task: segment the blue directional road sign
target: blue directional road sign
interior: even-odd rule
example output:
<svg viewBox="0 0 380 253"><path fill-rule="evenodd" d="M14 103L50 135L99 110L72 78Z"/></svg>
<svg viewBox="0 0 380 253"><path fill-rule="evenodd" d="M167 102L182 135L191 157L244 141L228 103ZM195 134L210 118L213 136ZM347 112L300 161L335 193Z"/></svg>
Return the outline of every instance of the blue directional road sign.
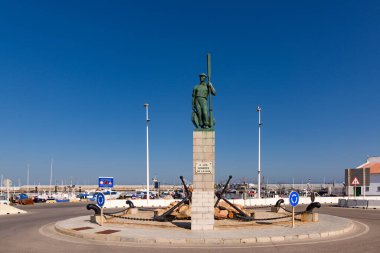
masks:
<svg viewBox="0 0 380 253"><path fill-rule="evenodd" d="M105 203L105 195L102 193L98 193L97 195L96 202L97 200L97 204L100 208L101 206L102 208Z"/></svg>
<svg viewBox="0 0 380 253"><path fill-rule="evenodd" d="M112 177L99 177L98 180L98 186L101 188L113 188L114 186L114 178Z"/></svg>
<svg viewBox="0 0 380 253"><path fill-rule="evenodd" d="M297 192L293 191L292 191L289 196L289 203L294 207L298 205L299 201L299 194Z"/></svg>

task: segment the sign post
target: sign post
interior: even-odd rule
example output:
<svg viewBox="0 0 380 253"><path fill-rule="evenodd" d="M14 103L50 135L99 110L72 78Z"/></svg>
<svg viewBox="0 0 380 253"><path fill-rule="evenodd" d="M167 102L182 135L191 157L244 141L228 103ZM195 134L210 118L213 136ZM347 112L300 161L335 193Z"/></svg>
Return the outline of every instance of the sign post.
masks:
<svg viewBox="0 0 380 253"><path fill-rule="evenodd" d="M97 204L100 208L101 212L100 223L101 227L103 224L103 207L105 203L105 198L104 194L100 192L100 193L97 194L97 196L96 200Z"/></svg>
<svg viewBox="0 0 380 253"><path fill-rule="evenodd" d="M292 191L289 196L289 202L292 206L292 228L296 227L295 226L295 206L297 206L299 202L299 196L298 192Z"/></svg>

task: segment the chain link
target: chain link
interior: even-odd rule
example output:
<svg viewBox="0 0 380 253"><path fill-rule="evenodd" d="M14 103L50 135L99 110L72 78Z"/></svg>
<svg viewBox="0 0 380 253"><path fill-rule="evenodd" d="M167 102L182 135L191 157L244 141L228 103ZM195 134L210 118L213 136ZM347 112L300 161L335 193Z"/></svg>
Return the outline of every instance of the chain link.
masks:
<svg viewBox="0 0 380 253"><path fill-rule="evenodd" d="M298 215L299 214L303 214L307 212L308 211L302 211L298 212L293 212ZM292 211L288 210L281 206L280 207L280 208L289 213L292 213Z"/></svg>
<svg viewBox="0 0 380 253"><path fill-rule="evenodd" d="M293 216L291 215L287 215L279 217L265 218L259 218L245 217L237 215L238 219L248 221L263 221L276 220L280 219L289 218Z"/></svg>
<svg viewBox="0 0 380 253"><path fill-rule="evenodd" d="M157 221L153 218L147 218L127 217L115 214L121 213L125 213L124 212L131 208L127 208L123 210L110 213L104 213L103 217L104 216L107 220L107 216L115 218L125 219L127 220L146 221ZM256 218L245 216L247 217L245 217L238 214L236 216L238 220L249 221L266 221L283 219L292 217L292 215L287 215L279 217L266 218L254 219ZM260 209L272 207L275 205L267 205L265 206L256 206L245 209ZM281 206L277 207L282 209L288 213L292 213L293 212ZM300 212L295 212L297 215L305 213L307 211L302 211ZM147 208L142 208L138 210L147 211L151 211ZM186 220L190 220L191 218L190 217Z"/></svg>
<svg viewBox="0 0 380 253"><path fill-rule="evenodd" d="M129 217L119 216L112 214L104 214L104 216L109 216L114 218L118 218L130 220L145 221L154 221L154 219L152 218L143 218Z"/></svg>
<svg viewBox="0 0 380 253"><path fill-rule="evenodd" d="M125 219L127 220L146 221L156 221L152 218L143 218L131 217L127 217L119 215L114 215L117 213L123 212L121 211L118 212L112 213L105 213L103 216L107 219L106 215L107 216L115 218ZM237 219L241 220L250 221L262 221L277 220L281 219L288 218L292 217L292 215L287 215L279 217L265 218L258 218L260 219L249 217L245 217L238 215L237 214ZM281 208L288 212L291 212L281 207L279 208ZM301 213L305 213L303 212L299 212L296 214ZM192 218L189 218L185 220L189 220Z"/></svg>
<svg viewBox="0 0 380 253"><path fill-rule="evenodd" d="M129 210L131 208L126 208L126 209L119 211L107 213L104 213L104 215L111 215L124 212Z"/></svg>
<svg viewBox="0 0 380 253"><path fill-rule="evenodd" d="M268 205L266 206L254 206L246 208L244 209L259 209L271 207L274 205Z"/></svg>

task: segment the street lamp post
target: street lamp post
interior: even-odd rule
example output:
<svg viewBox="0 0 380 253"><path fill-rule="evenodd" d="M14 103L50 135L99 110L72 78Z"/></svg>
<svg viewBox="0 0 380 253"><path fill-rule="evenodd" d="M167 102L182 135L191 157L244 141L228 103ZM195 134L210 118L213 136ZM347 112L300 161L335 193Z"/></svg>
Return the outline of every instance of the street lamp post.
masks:
<svg viewBox="0 0 380 253"><path fill-rule="evenodd" d="M149 129L148 125L150 120L149 117L149 104L147 103L145 103L144 106L146 109L146 150L146 168L147 172L146 175L147 193L147 205L149 205L150 194L149 189Z"/></svg>
<svg viewBox="0 0 380 253"><path fill-rule="evenodd" d="M263 110L259 107L261 106L257 106L257 111L259 116L258 125L258 193L257 191L258 195L257 198L260 199L261 197L261 128L262 124L261 119L261 110Z"/></svg>

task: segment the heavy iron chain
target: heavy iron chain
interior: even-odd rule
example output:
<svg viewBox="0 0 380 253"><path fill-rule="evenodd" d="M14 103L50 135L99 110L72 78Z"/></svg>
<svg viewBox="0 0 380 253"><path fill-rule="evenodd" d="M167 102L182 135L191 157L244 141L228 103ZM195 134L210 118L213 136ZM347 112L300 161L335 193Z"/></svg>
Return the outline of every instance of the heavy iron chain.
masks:
<svg viewBox="0 0 380 253"><path fill-rule="evenodd" d="M239 221L240 220L251 221L262 221L277 220L287 218L293 217L290 215L284 215L286 216L268 218L262 218L258 219L249 217L248 220L246 217L238 216ZM104 214L104 216L109 216L114 218L118 218L130 220L145 221L156 221L152 218L143 218L129 217L119 216L111 214ZM187 219L188 220L191 218Z"/></svg>
<svg viewBox="0 0 380 253"><path fill-rule="evenodd" d="M302 211L298 212L293 212L298 215L299 214L303 214L307 212L308 211ZM280 208L289 213L292 213L292 211L288 210L281 206L280 207Z"/></svg>
<svg viewBox="0 0 380 253"><path fill-rule="evenodd" d="M129 220L144 221L156 221L152 218L144 218L130 217L126 217L119 215L115 215L115 213L119 213L123 211L118 211L120 212L110 213L105 213L104 216L106 219L106 216L123 219ZM248 217L237 216L237 219L241 220L250 221L265 221L282 219L292 217L291 215L284 215L286 216L267 218L261 218L259 219ZM190 217L189 219L186 220L190 220Z"/></svg>
<svg viewBox="0 0 380 253"><path fill-rule="evenodd" d="M144 218L128 217L120 216L112 214L104 214L104 216L109 216L114 218L118 218L130 220L145 221L154 221L154 219L152 218Z"/></svg>
<svg viewBox="0 0 380 253"><path fill-rule="evenodd" d="M109 216L109 217L125 219L129 220L146 221L156 221L152 218L144 218L130 217L126 217L119 215L114 215L120 213L125 213L123 212L128 211L129 208L127 208L123 210L110 213L104 213L103 217ZM256 219L251 217L245 217L238 215L237 218L238 220L251 221L265 221L282 219L292 217L292 215L287 215L279 217L265 218ZM259 209L271 207L274 205L268 205L266 206L261 206L249 208L250 209ZM278 207L289 213L292 213L292 211L288 210L281 206ZM299 212L295 212L295 214L302 214L306 212L307 211L303 211ZM191 219L192 218L188 218L187 220Z"/></svg>
<svg viewBox="0 0 380 253"><path fill-rule="evenodd" d="M114 215L120 213L124 213L124 212L129 210L131 208L127 208L123 210L110 213L104 213L103 217L104 215L105 219L107 215L108 216L115 218L118 218L131 220L146 221L154 221L154 219L150 218L142 218L130 217L126 217L119 215Z"/></svg>
<svg viewBox="0 0 380 253"><path fill-rule="evenodd" d="M280 217L264 218L257 219L257 218L248 217L238 216L240 215L237 216L239 220L250 221L263 221L276 220L280 219L289 218L293 216L291 215L285 215Z"/></svg>
<svg viewBox="0 0 380 253"><path fill-rule="evenodd" d="M275 220L287 218L293 217L290 215L286 215L284 216L279 217L265 218L257 219L253 219L253 221L262 221L271 220Z"/></svg>
<svg viewBox="0 0 380 253"><path fill-rule="evenodd" d="M245 208L246 209L259 209L271 207L274 205L267 205L265 206L256 206Z"/></svg>
<svg viewBox="0 0 380 253"><path fill-rule="evenodd" d="M124 212L129 210L131 208L126 208L126 209L119 211L107 213L104 213L104 215L111 215Z"/></svg>

